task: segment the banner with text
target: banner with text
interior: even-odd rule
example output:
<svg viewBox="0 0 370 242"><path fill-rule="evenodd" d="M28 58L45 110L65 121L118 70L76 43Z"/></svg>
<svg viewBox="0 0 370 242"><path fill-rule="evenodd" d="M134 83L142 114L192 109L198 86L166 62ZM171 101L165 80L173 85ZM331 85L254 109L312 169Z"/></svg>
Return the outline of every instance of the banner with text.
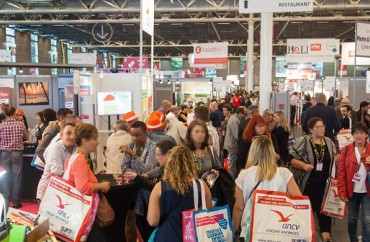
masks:
<svg viewBox="0 0 370 242"><path fill-rule="evenodd" d="M276 0L272 1L262 0L239 0L239 13L253 13L276 12L313 12L313 0Z"/></svg>
<svg viewBox="0 0 370 242"><path fill-rule="evenodd" d="M220 64L227 64L228 60L228 42L220 42L218 43L209 43L193 44L194 50L194 64L200 64L204 65L211 64L209 65Z"/></svg>
<svg viewBox="0 0 370 242"><path fill-rule="evenodd" d="M355 48L356 50L355 44L356 46L355 42L351 42L349 43L342 43L341 63L343 65L354 65L355 59ZM362 57L357 57L356 60L356 65L370 65L370 58Z"/></svg>
<svg viewBox="0 0 370 242"><path fill-rule="evenodd" d="M357 24L356 39L355 37L356 45L356 55L359 56L366 57L370 57L370 24L368 23L358 22Z"/></svg>
<svg viewBox="0 0 370 242"><path fill-rule="evenodd" d="M287 39L287 63L322 62L334 62L335 56L339 55L340 45L339 40L335 39Z"/></svg>
<svg viewBox="0 0 370 242"><path fill-rule="evenodd" d="M124 57L123 65L125 69L140 69L140 57L126 57L125 59ZM142 60L142 67L143 69L147 69L149 65L148 62L148 57L143 57Z"/></svg>

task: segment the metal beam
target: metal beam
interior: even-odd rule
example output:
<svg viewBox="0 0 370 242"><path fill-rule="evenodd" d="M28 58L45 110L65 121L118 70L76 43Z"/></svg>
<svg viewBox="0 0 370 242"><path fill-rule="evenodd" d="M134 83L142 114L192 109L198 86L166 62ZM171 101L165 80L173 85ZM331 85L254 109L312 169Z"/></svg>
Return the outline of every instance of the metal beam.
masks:
<svg viewBox="0 0 370 242"><path fill-rule="evenodd" d="M19 62L0 62L0 67L14 67L33 68L92 68L96 67L96 65L80 64L63 64L43 63L39 63Z"/></svg>
<svg viewBox="0 0 370 242"><path fill-rule="evenodd" d="M134 45L130 44L119 44L99 45L90 45L80 44L71 45L74 47L78 47L95 48L139 48L139 44ZM180 48L182 47L193 48L193 44L180 44L172 43L174 44L165 43L167 44L155 45L155 48ZM246 45L245 41L240 43L232 44L229 43L228 47L239 47L244 46ZM285 46L288 44L284 43L275 43L277 44L273 44L273 46ZM143 45L144 48L149 48L152 46L148 45ZM255 43L254 46L261 46L257 43Z"/></svg>
<svg viewBox="0 0 370 242"><path fill-rule="evenodd" d="M64 19L62 20L58 19L52 20L38 19L40 20L13 20L15 19L7 20L0 20L0 24L13 25L35 25L46 24L44 25L53 24L86 24L107 23L116 24L114 23L123 24L136 23L140 23L140 19L136 18L134 19L89 19L81 20L77 19L73 20ZM302 22L323 21L357 21L355 20L364 21L370 21L370 16L344 16L338 17L332 16L328 17L320 16L308 17L292 16L287 17L275 17L274 20L275 22L298 21ZM246 22L245 18L220 18L214 17L212 18L183 18L155 19L155 23L197 23L202 22L206 23L213 22ZM262 20L259 18L254 18L254 22L259 22Z"/></svg>

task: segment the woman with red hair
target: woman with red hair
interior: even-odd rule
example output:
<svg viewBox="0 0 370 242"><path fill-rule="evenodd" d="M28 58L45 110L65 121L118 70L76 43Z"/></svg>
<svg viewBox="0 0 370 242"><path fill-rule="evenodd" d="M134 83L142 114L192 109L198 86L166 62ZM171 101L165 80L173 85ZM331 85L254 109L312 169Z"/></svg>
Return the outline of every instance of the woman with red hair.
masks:
<svg viewBox="0 0 370 242"><path fill-rule="evenodd" d="M238 150L237 161L236 165L238 173L239 174L241 170L245 168L250 148L252 143L253 137L263 135L269 137L273 144L276 154L276 160L278 161L280 158L280 153L276 139L273 135L270 134L269 125L262 116L258 115L252 118L249 122L243 133L242 140L239 144Z"/></svg>

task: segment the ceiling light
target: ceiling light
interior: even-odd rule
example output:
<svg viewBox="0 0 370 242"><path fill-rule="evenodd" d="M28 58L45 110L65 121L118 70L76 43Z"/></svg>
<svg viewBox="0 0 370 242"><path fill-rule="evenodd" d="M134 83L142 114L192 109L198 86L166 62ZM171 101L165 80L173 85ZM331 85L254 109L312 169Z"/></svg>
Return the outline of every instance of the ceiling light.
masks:
<svg viewBox="0 0 370 242"><path fill-rule="evenodd" d="M19 69L19 73L22 74L23 72L23 68L22 67Z"/></svg>
<svg viewBox="0 0 370 242"><path fill-rule="evenodd" d="M158 79L159 77L158 73L157 75L156 73L155 78Z"/></svg>
<svg viewBox="0 0 370 242"><path fill-rule="evenodd" d="M163 71L160 76L161 80L162 79L164 78Z"/></svg>
<svg viewBox="0 0 370 242"><path fill-rule="evenodd" d="M293 24L300 24L304 22L294 21L296 22L290 22Z"/></svg>
<svg viewBox="0 0 370 242"><path fill-rule="evenodd" d="M171 23L172 26L182 26L184 24L182 23Z"/></svg>

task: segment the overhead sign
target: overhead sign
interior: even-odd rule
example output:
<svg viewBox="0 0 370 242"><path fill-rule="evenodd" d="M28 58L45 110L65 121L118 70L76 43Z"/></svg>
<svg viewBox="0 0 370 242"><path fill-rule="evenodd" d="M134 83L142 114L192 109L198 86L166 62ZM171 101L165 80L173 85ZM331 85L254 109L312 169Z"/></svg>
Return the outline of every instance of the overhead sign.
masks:
<svg viewBox="0 0 370 242"><path fill-rule="evenodd" d="M140 57L126 57L125 59L124 57L123 65L125 69L140 69ZM148 67L148 57L143 57L142 60L142 67L143 69L147 69Z"/></svg>
<svg viewBox="0 0 370 242"><path fill-rule="evenodd" d="M355 59L355 42L352 42L348 43L342 43L342 47L341 64L344 65L354 65ZM361 57L357 57L356 60L356 65L370 65L370 58Z"/></svg>
<svg viewBox="0 0 370 242"><path fill-rule="evenodd" d="M97 58L96 54L92 53L71 53L70 57L69 64L81 64L92 65L96 65Z"/></svg>
<svg viewBox="0 0 370 242"><path fill-rule="evenodd" d="M92 35L95 40L102 43L108 42L112 37L113 35L113 29L111 25L107 23L97 23L93 26L92 31Z"/></svg>
<svg viewBox="0 0 370 242"><path fill-rule="evenodd" d="M334 62L335 55L339 55L340 45L339 40L335 39L287 39L287 63L300 63L309 62L307 63L316 62Z"/></svg>
<svg viewBox="0 0 370 242"><path fill-rule="evenodd" d="M141 24L142 30L152 36L154 33L154 0L142 0L140 1L141 9Z"/></svg>
<svg viewBox="0 0 370 242"><path fill-rule="evenodd" d="M228 42L221 42L217 43L209 43L193 44L194 50L194 64L227 64L228 60L227 58L228 56Z"/></svg>
<svg viewBox="0 0 370 242"><path fill-rule="evenodd" d="M355 37L356 45L356 55L359 56L366 57L370 57L370 24L368 23L359 22L357 23L356 38Z"/></svg>
<svg viewBox="0 0 370 242"><path fill-rule="evenodd" d="M313 12L313 0L239 0L239 13L254 13L275 12Z"/></svg>
<svg viewBox="0 0 370 242"><path fill-rule="evenodd" d="M192 53L188 55L189 64L191 68L206 68L221 69L225 69L227 68L227 64L195 64L194 61L194 53Z"/></svg>

